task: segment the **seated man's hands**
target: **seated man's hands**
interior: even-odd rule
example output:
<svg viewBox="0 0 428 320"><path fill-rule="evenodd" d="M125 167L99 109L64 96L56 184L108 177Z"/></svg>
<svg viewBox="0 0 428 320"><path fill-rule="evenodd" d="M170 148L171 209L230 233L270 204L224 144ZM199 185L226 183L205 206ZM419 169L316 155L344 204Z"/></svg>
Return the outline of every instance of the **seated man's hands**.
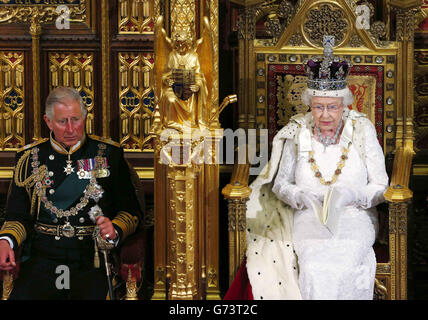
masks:
<svg viewBox="0 0 428 320"><path fill-rule="evenodd" d="M0 240L0 270L4 271L8 271L13 269L16 265L14 252L11 248L8 241L6 240Z"/></svg>
<svg viewBox="0 0 428 320"><path fill-rule="evenodd" d="M108 237L108 239L112 240L116 239L117 235L116 231L110 219L104 216L97 216L96 219L96 223L99 227L101 236L105 241Z"/></svg>

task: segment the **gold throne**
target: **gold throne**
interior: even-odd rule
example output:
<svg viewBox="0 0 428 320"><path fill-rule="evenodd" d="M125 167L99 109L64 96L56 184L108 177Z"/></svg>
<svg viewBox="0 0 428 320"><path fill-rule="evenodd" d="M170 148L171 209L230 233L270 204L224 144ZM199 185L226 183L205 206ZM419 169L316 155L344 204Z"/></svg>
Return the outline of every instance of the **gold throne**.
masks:
<svg viewBox="0 0 428 320"><path fill-rule="evenodd" d="M295 6L288 1L261 1L241 9L239 19L239 53L246 56L249 65L240 66L239 77L243 84L240 93L239 115L240 126L247 129L269 128L269 153L273 138L294 114L310 111L300 100L300 94L305 87L305 74L301 63L310 56L322 53L322 34L334 35L336 39L335 55L346 56L353 64L348 83L355 99L352 108L366 114L375 125L379 141L386 157L390 185L385 194L387 205L379 206L380 231L374 247L377 259L377 267L374 299L407 299L407 205L412 198L412 192L408 189L413 153L413 26L408 23L420 5L418 1L387 1L385 22L372 20L374 7L369 2L341 0L335 1L298 1ZM222 191L229 204L229 282L232 282L245 256L246 238L245 216L247 199L251 192L249 185L249 164L234 165L231 181ZM369 9L368 30L361 26L361 3ZM390 22L392 15L396 20L395 41L389 41Z"/></svg>

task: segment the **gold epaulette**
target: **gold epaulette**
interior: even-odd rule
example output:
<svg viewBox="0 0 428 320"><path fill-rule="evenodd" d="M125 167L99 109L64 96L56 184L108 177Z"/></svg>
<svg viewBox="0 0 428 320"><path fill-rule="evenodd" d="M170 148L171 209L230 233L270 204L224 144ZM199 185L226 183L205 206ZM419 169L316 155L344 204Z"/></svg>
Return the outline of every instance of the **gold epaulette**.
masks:
<svg viewBox="0 0 428 320"><path fill-rule="evenodd" d="M21 148L17 150L18 153L31 148L47 141L48 140L50 139L48 138L43 138L39 140L30 144L28 144Z"/></svg>
<svg viewBox="0 0 428 320"><path fill-rule="evenodd" d="M124 211L121 211L112 221L112 223L118 226L122 231L122 240L124 239L133 233L134 233L138 225L138 217L136 216L131 215L131 214Z"/></svg>
<svg viewBox="0 0 428 320"><path fill-rule="evenodd" d="M98 141L115 146L116 147L120 148L120 144L109 138L106 138L94 135L88 135L88 137L94 140Z"/></svg>
<svg viewBox="0 0 428 320"><path fill-rule="evenodd" d="M31 150L27 150L17 161L16 166L15 164L14 177L15 183L20 187L24 186L24 181L27 179L27 175L28 169L30 165L29 160L30 160Z"/></svg>

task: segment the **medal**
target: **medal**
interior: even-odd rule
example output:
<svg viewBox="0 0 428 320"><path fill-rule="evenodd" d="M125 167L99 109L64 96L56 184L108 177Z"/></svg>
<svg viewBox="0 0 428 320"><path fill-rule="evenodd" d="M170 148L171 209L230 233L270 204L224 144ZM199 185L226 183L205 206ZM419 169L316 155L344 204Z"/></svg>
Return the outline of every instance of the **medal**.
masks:
<svg viewBox="0 0 428 320"><path fill-rule="evenodd" d="M91 178L91 182L87 189L84 192L88 197L93 199L96 203L97 202L102 198L102 193L103 195L104 191L100 185L96 183L96 181L94 177L92 180Z"/></svg>
<svg viewBox="0 0 428 320"><path fill-rule="evenodd" d="M79 179L91 179L91 177L96 178L104 178L110 176L110 172L108 168L107 158L99 156L94 158L77 160L78 170L77 174Z"/></svg>
<svg viewBox="0 0 428 320"><path fill-rule="evenodd" d="M79 169L77 173L79 179L85 179L86 173L83 169Z"/></svg>
<svg viewBox="0 0 428 320"><path fill-rule="evenodd" d="M110 175L110 171L108 169L104 168L100 169L98 169L97 172L97 178L104 178L109 176Z"/></svg>
<svg viewBox="0 0 428 320"><path fill-rule="evenodd" d="M66 160L66 167L64 167L64 172L67 174L65 175L69 175L74 172L74 167L72 167L72 161L70 159L70 154L68 154L68 160Z"/></svg>

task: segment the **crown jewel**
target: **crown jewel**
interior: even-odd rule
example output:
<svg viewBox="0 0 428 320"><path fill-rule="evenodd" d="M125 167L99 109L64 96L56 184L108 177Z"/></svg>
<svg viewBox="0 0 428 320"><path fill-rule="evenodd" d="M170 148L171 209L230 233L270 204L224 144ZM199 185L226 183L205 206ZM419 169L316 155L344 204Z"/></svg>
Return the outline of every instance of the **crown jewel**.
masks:
<svg viewBox="0 0 428 320"><path fill-rule="evenodd" d="M345 89L347 86L346 78L348 75L352 66L351 62L338 56L333 56L334 36L324 35L323 38L323 45L324 49L323 56L314 56L309 59L304 61L305 71L308 77L307 84L308 88L311 89L324 91L331 90L338 90Z"/></svg>

